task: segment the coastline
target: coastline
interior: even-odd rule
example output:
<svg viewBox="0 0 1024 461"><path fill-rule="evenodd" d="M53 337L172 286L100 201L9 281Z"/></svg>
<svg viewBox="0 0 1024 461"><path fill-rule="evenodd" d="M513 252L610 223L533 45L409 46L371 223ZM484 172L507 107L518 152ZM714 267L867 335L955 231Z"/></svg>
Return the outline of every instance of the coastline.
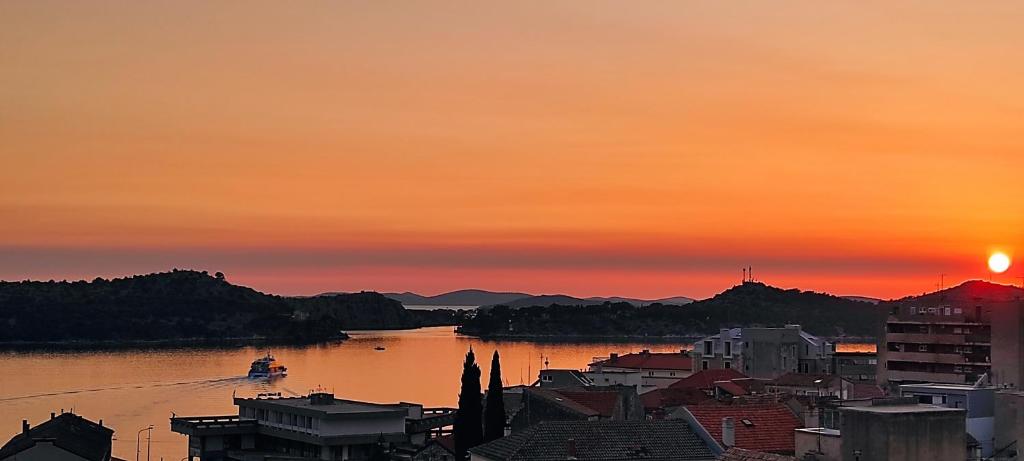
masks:
<svg viewBox="0 0 1024 461"><path fill-rule="evenodd" d="M109 350L142 348L147 349L179 348L184 347L211 348L241 347L259 345L298 346L317 344L337 343L350 339L349 335L343 333L333 337L312 341L295 341L289 338L243 337L215 338L182 338L147 340L77 340L0 342L0 351L66 350Z"/></svg>

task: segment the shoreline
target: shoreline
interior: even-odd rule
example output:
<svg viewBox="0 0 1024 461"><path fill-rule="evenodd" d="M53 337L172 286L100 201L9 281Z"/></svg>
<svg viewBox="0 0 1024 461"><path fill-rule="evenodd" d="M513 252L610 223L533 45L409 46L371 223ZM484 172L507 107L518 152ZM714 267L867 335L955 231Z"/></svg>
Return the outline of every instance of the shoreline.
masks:
<svg viewBox="0 0 1024 461"><path fill-rule="evenodd" d="M315 341L295 341L284 338L246 337L216 338L184 338L145 340L77 340L0 342L0 351L76 350L156 349L188 347L209 348L241 347L257 345L300 346L315 344L339 343L351 338L348 334L340 335Z"/></svg>

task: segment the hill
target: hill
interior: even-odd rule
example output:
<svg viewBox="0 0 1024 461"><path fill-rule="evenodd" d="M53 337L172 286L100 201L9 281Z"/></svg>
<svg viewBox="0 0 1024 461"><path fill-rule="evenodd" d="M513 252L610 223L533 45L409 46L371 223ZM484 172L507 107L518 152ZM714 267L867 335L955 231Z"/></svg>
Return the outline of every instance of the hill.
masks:
<svg viewBox="0 0 1024 461"><path fill-rule="evenodd" d="M203 271L175 271L107 280L99 278L92 281L58 282L0 282L0 343L41 342L106 342L220 340L245 338L289 342L311 342L344 337L344 329L374 329L420 327L420 321L397 302L376 293L358 293L310 298L287 298L261 293L253 289L228 283L220 273L212 276Z"/></svg>
<svg viewBox="0 0 1024 461"><path fill-rule="evenodd" d="M695 300L687 297L677 296L678 297L673 297L649 300L632 298L614 297L595 297L585 298L588 300L601 302L602 303L607 302L616 303L623 302L635 305L636 306L644 306L653 304L676 305L685 305L694 302Z"/></svg>
<svg viewBox="0 0 1024 461"><path fill-rule="evenodd" d="M915 296L910 296L895 300L881 303L888 306L910 302L924 306L936 306L941 304L958 303L970 303L975 301L992 302L998 302L1013 301L1024 298L1024 289L1015 286L998 284L980 280L970 280L951 288Z"/></svg>
<svg viewBox="0 0 1024 461"><path fill-rule="evenodd" d="M791 323L800 324L809 332L824 336L874 336L878 334L883 311L871 304L819 293L781 289L758 283L744 283L708 299L688 304L684 307L661 305L639 307L626 303L608 303L586 306L555 305L514 308L500 306L479 312L475 316L465 319L459 329L460 333L488 337L590 336L595 337L650 336L695 336L716 333L720 328L736 326L780 326Z"/></svg>
<svg viewBox="0 0 1024 461"><path fill-rule="evenodd" d="M398 301L405 305L444 306L478 306L507 303L519 299L532 296L526 293L504 292L493 292L475 289L465 289L432 296L425 296L410 292L398 293L383 293L384 296Z"/></svg>

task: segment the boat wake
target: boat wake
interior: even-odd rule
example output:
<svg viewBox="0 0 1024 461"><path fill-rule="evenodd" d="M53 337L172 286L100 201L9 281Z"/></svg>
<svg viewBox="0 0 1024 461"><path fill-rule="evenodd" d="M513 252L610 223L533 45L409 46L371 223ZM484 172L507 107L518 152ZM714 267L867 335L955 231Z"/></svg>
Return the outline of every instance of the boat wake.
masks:
<svg viewBox="0 0 1024 461"><path fill-rule="evenodd" d="M243 382L248 379L243 376L235 376L186 381L145 383L137 384L128 384L106 387L66 390L10 397L0 397L0 402L16 401L47 397L118 390L145 389L191 385L220 386L227 385L236 382Z"/></svg>

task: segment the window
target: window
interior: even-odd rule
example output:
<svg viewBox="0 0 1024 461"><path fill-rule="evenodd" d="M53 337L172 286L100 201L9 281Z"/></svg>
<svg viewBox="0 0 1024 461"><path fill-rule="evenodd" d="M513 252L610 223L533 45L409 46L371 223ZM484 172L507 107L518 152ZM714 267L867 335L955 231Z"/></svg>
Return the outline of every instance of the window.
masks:
<svg viewBox="0 0 1024 461"><path fill-rule="evenodd" d="M553 380L551 375L542 375L541 379L545 382L552 382L552 380Z"/></svg>
<svg viewBox="0 0 1024 461"><path fill-rule="evenodd" d="M973 348L970 346L964 346L963 348L963 352L966 353L971 353L973 352Z"/></svg>
<svg viewBox="0 0 1024 461"><path fill-rule="evenodd" d="M956 334L962 334L962 328L958 327L954 327L953 329L953 333Z"/></svg>
<svg viewBox="0 0 1024 461"><path fill-rule="evenodd" d="M962 314L962 309L960 308L954 308L953 310L954 314Z"/></svg>
<svg viewBox="0 0 1024 461"><path fill-rule="evenodd" d="M731 362L729 361L724 361L723 363L723 367L726 369L731 369Z"/></svg>
<svg viewBox="0 0 1024 461"><path fill-rule="evenodd" d="M649 375L647 376L652 377L656 374L655 373L654 371L648 371Z"/></svg>
<svg viewBox="0 0 1024 461"><path fill-rule="evenodd" d="M754 425L754 424L751 420L747 419L742 419L741 422L744 426L749 427L753 427Z"/></svg>
<svg viewBox="0 0 1024 461"><path fill-rule="evenodd" d="M731 357L732 355L732 343L731 341L727 341L725 342L724 343L724 354L722 354L726 357Z"/></svg>
<svg viewBox="0 0 1024 461"><path fill-rule="evenodd" d="M923 344L919 345L918 346L918 351L921 352L928 352L928 346Z"/></svg>
<svg viewBox="0 0 1024 461"><path fill-rule="evenodd" d="M703 355L706 356L710 356L714 355L714 347L713 349L714 344L713 341L707 340L703 342Z"/></svg>
<svg viewBox="0 0 1024 461"><path fill-rule="evenodd" d="M708 370L709 368L709 364L707 360L705 360L701 362L702 371L703 370Z"/></svg>
<svg viewBox="0 0 1024 461"><path fill-rule="evenodd" d="M669 375L671 377L675 377L676 375L676 373L674 372L670 372Z"/></svg>
<svg viewBox="0 0 1024 461"><path fill-rule="evenodd" d="M951 314L951 308L949 307L945 307L944 310L944 315L946 316L950 316Z"/></svg>

